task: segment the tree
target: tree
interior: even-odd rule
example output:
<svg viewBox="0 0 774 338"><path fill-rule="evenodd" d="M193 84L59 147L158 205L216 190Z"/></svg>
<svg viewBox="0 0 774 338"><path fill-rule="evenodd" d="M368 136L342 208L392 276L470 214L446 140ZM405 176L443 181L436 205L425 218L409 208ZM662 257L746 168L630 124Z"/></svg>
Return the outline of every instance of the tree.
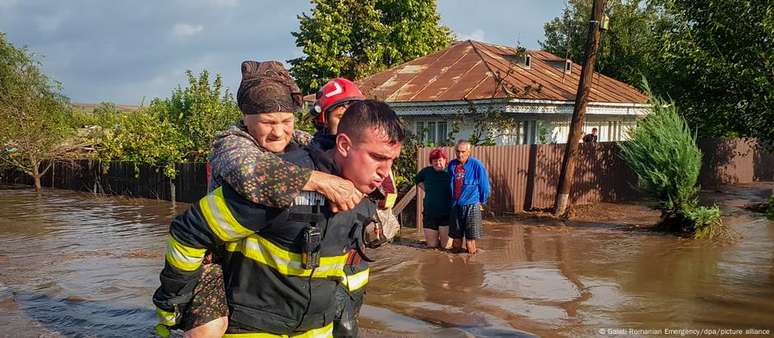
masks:
<svg viewBox="0 0 774 338"><path fill-rule="evenodd" d="M99 134L99 156L103 161L120 160L162 168L165 175L171 178L176 177L175 164L184 160L197 161L204 161L209 154L210 146L215 133L224 130L241 116L233 97L223 86L221 76L217 74L214 81L210 83L209 74L205 69L196 78L190 70L186 72L188 80L188 86L184 88L178 86L172 93L171 97L165 99L155 98L148 107L143 107L135 112L121 114L111 104L100 104L92 114L93 122L101 127Z"/></svg>
<svg viewBox="0 0 774 338"><path fill-rule="evenodd" d="M363 1L347 0L311 0L314 7L310 15L303 13L299 16L300 30L291 34L296 38L296 45L302 48L305 56L290 60L291 72L304 92L315 92L320 85L331 78L339 76L357 80L398 64L426 55L449 45L453 38L451 31L439 23L440 17L437 12L435 0L367 0Z"/></svg>
<svg viewBox="0 0 774 338"><path fill-rule="evenodd" d="M603 34L599 49L596 71L635 86L639 86L643 75L649 78L653 77L652 70L659 54L661 36L671 25L671 17L666 14L666 3L662 0L607 0L605 12L610 18L608 31ZM553 19L544 25L545 41L539 42L542 48L554 54L568 58L582 64L585 60L584 49L593 0L570 0L561 16Z"/></svg>
<svg viewBox="0 0 774 338"><path fill-rule="evenodd" d="M70 120L72 128L91 128L96 130L94 131L101 131L102 129L116 127L114 126L120 122L120 116L122 113L113 103L107 102L101 102L91 111L74 108L72 112L72 117Z"/></svg>
<svg viewBox="0 0 774 338"><path fill-rule="evenodd" d="M674 16L676 24L669 35L664 36L660 61L662 78L653 91L672 97L680 104L683 114L691 125L698 128L700 135L710 136L754 137L770 146L774 145L774 81L774 3L765 0L713 1L676 0L670 10Z"/></svg>
<svg viewBox="0 0 774 338"><path fill-rule="evenodd" d="M774 50L771 46L774 39L774 2L762 0L725 1L671 0L609 0L610 29L603 37L598 64L599 72L638 87L642 74L654 82L653 91L656 95L674 98L681 106L680 112L697 131L700 137L753 137L769 147L774 147L774 108ZM546 40L540 44L547 50L583 63L581 30L588 23L587 8L592 0L571 0L563 15L545 24Z"/></svg>
<svg viewBox="0 0 774 338"><path fill-rule="evenodd" d="M40 69L40 64L27 49L14 47L6 38L4 34L0 33L0 87L0 160L33 177L35 191L41 191L40 178L50 169L55 160L62 158L66 153L78 146L72 137L74 134L69 122L70 113L68 99L60 93L60 85L50 80Z"/></svg>
<svg viewBox="0 0 774 338"><path fill-rule="evenodd" d="M376 3L376 9L382 13L381 23L388 27L387 36L387 44L383 45L385 49L383 57L384 68L412 60L446 47L451 43L454 37L449 28L439 24L440 20L435 0L381 0Z"/></svg>
<svg viewBox="0 0 774 338"><path fill-rule="evenodd" d="M118 123L111 128L104 128L98 148L99 156L103 161L117 160L126 161L161 168L166 176L172 178L176 176L175 165L184 159L187 149L191 148L189 141L172 123L166 120L157 112L147 108L143 108L138 111L127 114L121 114L118 118Z"/></svg>
<svg viewBox="0 0 774 338"><path fill-rule="evenodd" d="M209 78L209 71L203 70L196 78L189 69L186 73L188 81L188 86L184 88L179 87L172 91L171 97L166 99L153 99L148 108L149 113L159 118L158 123L170 123L185 140L181 143L188 147L184 149L186 159L196 161L205 161L209 151L215 133L224 130L240 118L241 114L231 93L223 87L221 74L217 74L211 85Z"/></svg>

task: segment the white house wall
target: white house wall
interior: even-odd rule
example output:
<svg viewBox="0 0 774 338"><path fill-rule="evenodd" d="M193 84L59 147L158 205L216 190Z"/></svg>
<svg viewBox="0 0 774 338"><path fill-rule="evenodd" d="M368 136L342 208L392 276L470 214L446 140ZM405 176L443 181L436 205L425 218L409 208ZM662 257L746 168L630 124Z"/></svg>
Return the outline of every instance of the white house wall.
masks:
<svg viewBox="0 0 774 338"><path fill-rule="evenodd" d="M593 128L598 128L598 142L623 141L628 139L628 131L637 124L634 119L620 118L621 117L592 121L588 121L584 124L583 131L583 135L591 133ZM565 143L569 136L569 121L564 121L560 122L554 122L551 132L551 143Z"/></svg>
<svg viewBox="0 0 774 338"><path fill-rule="evenodd" d="M506 133L494 139L497 144L539 143L537 121L542 121L548 124L550 143L565 143L569 133L569 124L573 106L564 102L539 101L527 102L513 102L506 103L494 101L490 102L482 101L474 105L469 102L458 103L450 102L412 103L389 103L392 107L404 120L412 131L416 131L417 122L425 123L430 122L446 121L448 125L448 130L452 130L452 123L460 114L469 115L473 111L504 111L508 115L522 122L518 130L510 134ZM636 124L636 119L645 115L648 111L645 105L625 104L618 105L597 103L589 105L586 115L586 123L583 128L584 134L590 133L592 128L598 128L598 142L625 140L628 130ZM473 134L475 126L473 121L465 121L461 126L460 131L455 135L455 139L467 139Z"/></svg>

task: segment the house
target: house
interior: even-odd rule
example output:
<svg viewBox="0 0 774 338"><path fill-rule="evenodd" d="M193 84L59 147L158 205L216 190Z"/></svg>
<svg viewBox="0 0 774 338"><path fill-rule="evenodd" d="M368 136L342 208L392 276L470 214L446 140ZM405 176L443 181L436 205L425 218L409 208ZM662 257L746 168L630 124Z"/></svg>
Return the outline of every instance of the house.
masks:
<svg viewBox="0 0 774 338"><path fill-rule="evenodd" d="M422 135L425 142L436 144L449 143L461 138L468 138L475 134L496 144L566 143L569 127L582 66L547 52L538 50L519 51L515 48L468 40L455 43L443 50L405 63L356 82L366 96L388 102L407 123L410 129ZM599 130L598 141L618 141L626 138L626 131L634 125L636 120L648 113L647 97L635 88L615 79L595 72L583 133L589 133L593 127Z"/></svg>

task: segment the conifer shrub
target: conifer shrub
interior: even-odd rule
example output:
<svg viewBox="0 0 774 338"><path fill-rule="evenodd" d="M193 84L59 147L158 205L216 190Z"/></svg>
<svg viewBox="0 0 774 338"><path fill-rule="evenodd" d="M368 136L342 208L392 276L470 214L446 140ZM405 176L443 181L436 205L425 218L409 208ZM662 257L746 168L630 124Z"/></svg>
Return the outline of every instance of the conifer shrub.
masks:
<svg viewBox="0 0 774 338"><path fill-rule="evenodd" d="M702 154L696 143L696 135L679 114L673 101L651 95L646 81L644 85L650 97L649 102L652 110L648 116L638 122L636 127L629 132L630 140L620 144L622 157L638 178L638 186L646 195L658 201L656 208L663 214L659 227L666 231L683 234L696 238L713 238L726 231L721 219L720 210L717 206L709 207L699 206L698 199L699 188L697 184L702 162Z"/></svg>

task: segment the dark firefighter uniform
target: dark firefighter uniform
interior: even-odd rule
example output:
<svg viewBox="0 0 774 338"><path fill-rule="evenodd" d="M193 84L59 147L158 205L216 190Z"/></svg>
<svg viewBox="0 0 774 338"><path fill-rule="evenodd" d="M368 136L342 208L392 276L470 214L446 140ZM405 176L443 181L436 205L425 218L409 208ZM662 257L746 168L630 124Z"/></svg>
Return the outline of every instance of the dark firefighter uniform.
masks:
<svg viewBox="0 0 774 338"><path fill-rule="evenodd" d="M161 316L167 318L170 327L177 321L175 317L190 299L192 291L200 275L202 260L207 249L214 250L221 246L226 248L223 262L224 278L230 313L227 336L247 336L251 333L262 333L261 337L271 337L267 334L307 337L328 336L332 335L332 322L337 314L337 291L344 287L354 294L368 282L368 268L366 262L355 262L353 249L360 245L358 239L365 225L370 224L377 208L371 200L365 198L351 211L333 214L324 205L324 196L314 193L303 193L298 196L293 206L283 209L267 207L255 204L243 197L228 185L223 185L213 191L171 223L165 266L161 274L161 286L156 292L153 299ZM318 151L294 150L283 156L289 161L305 166L336 173L335 165L327 155ZM310 232L318 234L316 241L309 240Z"/></svg>

